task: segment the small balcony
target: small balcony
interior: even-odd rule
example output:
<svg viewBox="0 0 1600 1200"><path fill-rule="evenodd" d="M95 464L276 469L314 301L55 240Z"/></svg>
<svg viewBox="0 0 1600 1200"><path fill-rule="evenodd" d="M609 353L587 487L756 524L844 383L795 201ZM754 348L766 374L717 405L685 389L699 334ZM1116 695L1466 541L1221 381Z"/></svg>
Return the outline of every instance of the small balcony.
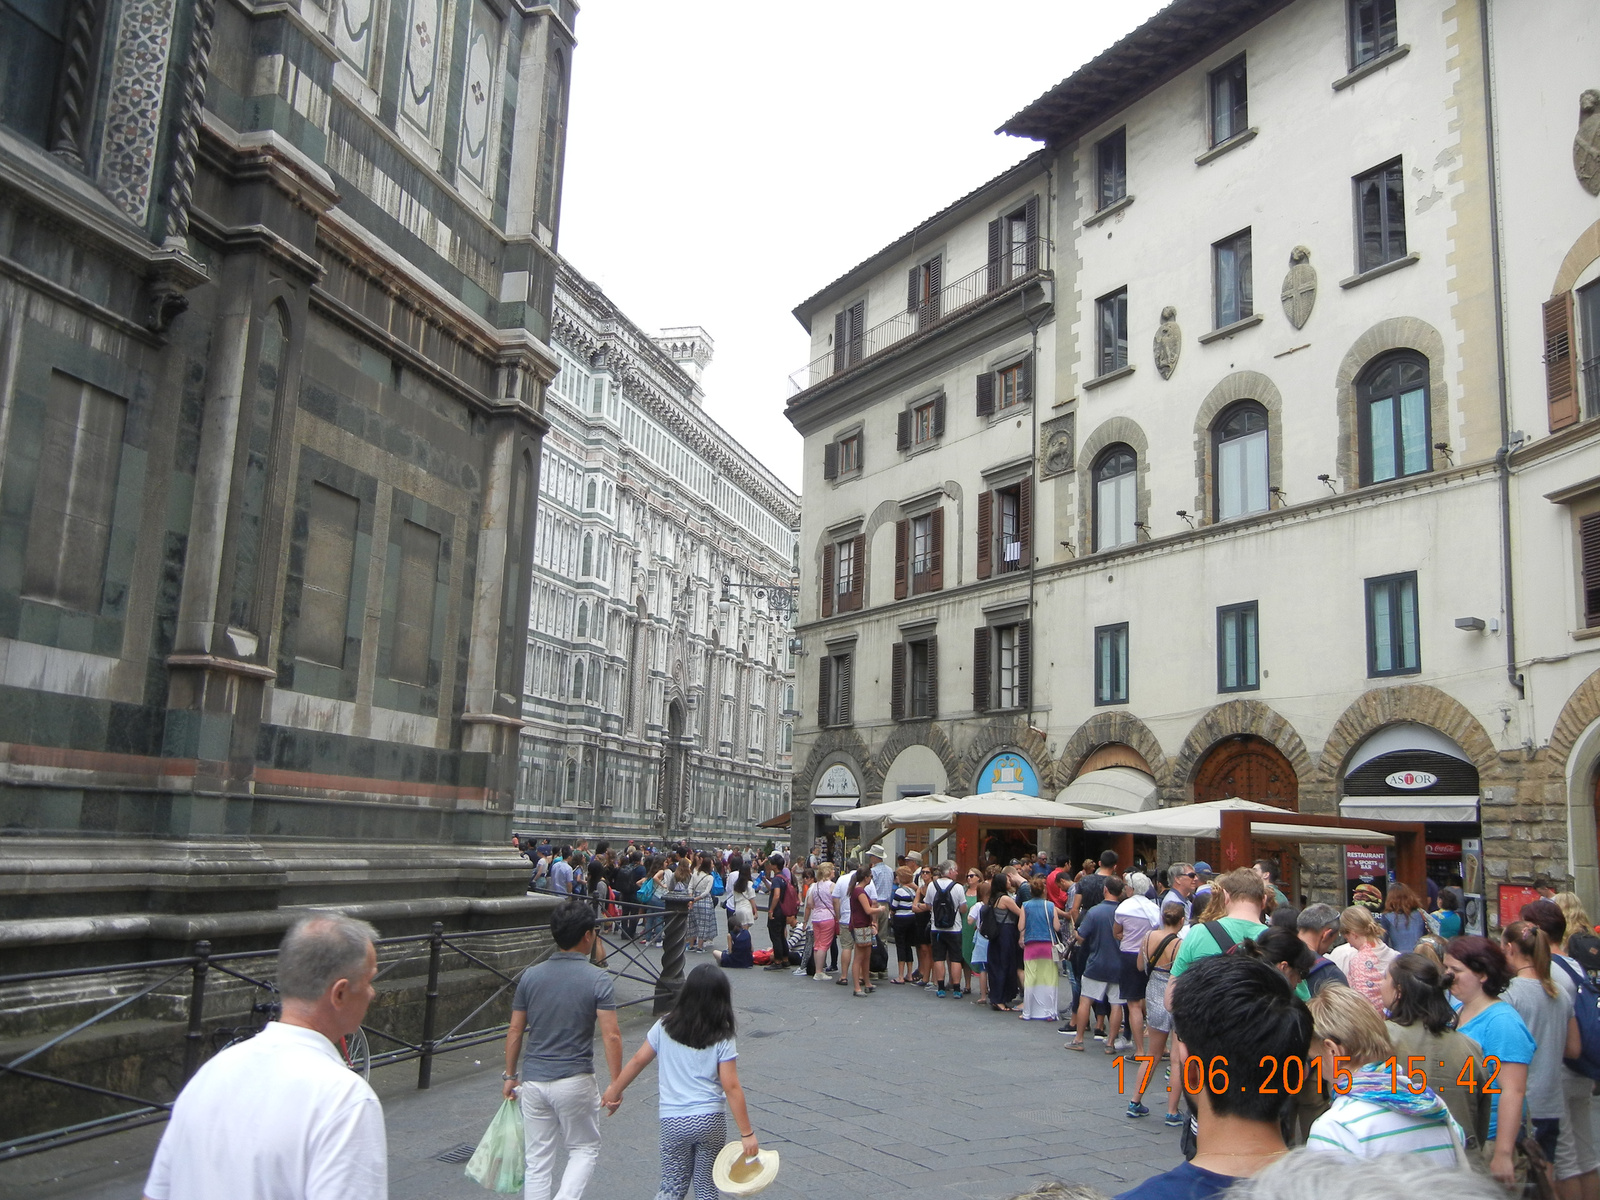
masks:
<svg viewBox="0 0 1600 1200"><path fill-rule="evenodd" d="M1583 360L1581 367L1583 402L1583 418L1588 419L1600 416L1600 355Z"/></svg>
<svg viewBox="0 0 1600 1200"><path fill-rule="evenodd" d="M1009 253L950 283L943 285L938 293L839 344L790 375L791 397L846 371L917 335L947 324L991 300L1016 291L1028 282L1049 274L1050 242L1042 237L1010 247Z"/></svg>

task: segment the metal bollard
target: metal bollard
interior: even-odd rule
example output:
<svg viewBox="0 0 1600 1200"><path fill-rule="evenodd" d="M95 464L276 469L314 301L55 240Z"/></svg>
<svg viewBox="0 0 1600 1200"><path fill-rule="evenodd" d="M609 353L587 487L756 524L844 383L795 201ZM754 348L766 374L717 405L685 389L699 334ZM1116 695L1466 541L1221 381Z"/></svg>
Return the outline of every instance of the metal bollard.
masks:
<svg viewBox="0 0 1600 1200"><path fill-rule="evenodd" d="M202 940L195 943L194 952L197 960L192 969L192 981L188 1012L188 1023L185 1039L185 1049L183 1079L185 1083L192 1078L198 1068L201 1047L204 997L209 968L209 956L212 948L209 940Z"/></svg>
<svg viewBox="0 0 1600 1200"><path fill-rule="evenodd" d="M657 980L653 1008L654 1014L660 1016L671 1010L683 983L690 897L680 894L670 894L664 898L664 930L661 969Z"/></svg>
<svg viewBox="0 0 1600 1200"><path fill-rule="evenodd" d="M441 922L433 922L430 944L430 954L419 1063L418 1090L428 1089L431 1084L431 1070L434 1053L440 966L442 956L443 926Z"/></svg>

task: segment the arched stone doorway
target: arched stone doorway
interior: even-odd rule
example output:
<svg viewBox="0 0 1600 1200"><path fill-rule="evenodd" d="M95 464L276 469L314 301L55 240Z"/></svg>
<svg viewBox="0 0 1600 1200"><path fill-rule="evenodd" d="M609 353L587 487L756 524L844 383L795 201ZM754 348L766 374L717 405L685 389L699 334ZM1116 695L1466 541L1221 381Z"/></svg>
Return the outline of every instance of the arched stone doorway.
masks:
<svg viewBox="0 0 1600 1200"><path fill-rule="evenodd" d="M667 718L667 736L663 751L664 755L661 779L661 808L664 833L671 837L674 828L687 828L692 824L693 814L686 800L685 775L685 714L682 701L675 699L669 703Z"/></svg>
<svg viewBox="0 0 1600 1200"><path fill-rule="evenodd" d="M1195 803L1234 798L1269 804L1291 811L1299 810L1299 779L1293 767L1280 750L1267 740L1250 735L1240 735L1218 742L1207 753L1194 773L1193 796ZM1255 855L1278 860L1282 890L1293 899L1299 895L1300 855L1298 845L1290 843L1255 842ZM1206 862L1219 874L1249 863L1220 863L1221 843L1213 839L1196 840L1196 859Z"/></svg>

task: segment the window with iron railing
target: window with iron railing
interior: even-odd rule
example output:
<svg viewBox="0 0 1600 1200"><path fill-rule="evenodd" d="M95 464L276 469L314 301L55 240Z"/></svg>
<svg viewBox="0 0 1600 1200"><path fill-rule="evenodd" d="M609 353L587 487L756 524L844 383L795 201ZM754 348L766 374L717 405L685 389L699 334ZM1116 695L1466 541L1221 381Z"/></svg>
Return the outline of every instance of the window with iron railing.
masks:
<svg viewBox="0 0 1600 1200"><path fill-rule="evenodd" d="M1585 419L1600 416L1600 281L1595 281L1576 292L1577 323L1582 357L1580 364L1583 399L1583 415Z"/></svg>

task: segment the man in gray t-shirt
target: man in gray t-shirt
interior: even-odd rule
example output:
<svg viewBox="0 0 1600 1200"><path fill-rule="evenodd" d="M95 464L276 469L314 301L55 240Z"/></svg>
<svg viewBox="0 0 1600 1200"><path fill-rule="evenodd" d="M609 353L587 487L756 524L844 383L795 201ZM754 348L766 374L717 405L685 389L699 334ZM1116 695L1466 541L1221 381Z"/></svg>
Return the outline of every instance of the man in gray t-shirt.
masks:
<svg viewBox="0 0 1600 1200"><path fill-rule="evenodd" d="M622 1069L622 1044L610 974L588 963L596 936L594 909L582 900L570 899L558 906L550 921L557 951L522 974L515 990L506 1046L502 1093L508 1100L520 1094L527 1148L526 1197L549 1200L556 1147L563 1144L568 1158L559 1189L561 1200L579 1200L598 1162L600 1092L594 1075L593 1048L595 1029L599 1025L610 1077L614 1081Z"/></svg>

